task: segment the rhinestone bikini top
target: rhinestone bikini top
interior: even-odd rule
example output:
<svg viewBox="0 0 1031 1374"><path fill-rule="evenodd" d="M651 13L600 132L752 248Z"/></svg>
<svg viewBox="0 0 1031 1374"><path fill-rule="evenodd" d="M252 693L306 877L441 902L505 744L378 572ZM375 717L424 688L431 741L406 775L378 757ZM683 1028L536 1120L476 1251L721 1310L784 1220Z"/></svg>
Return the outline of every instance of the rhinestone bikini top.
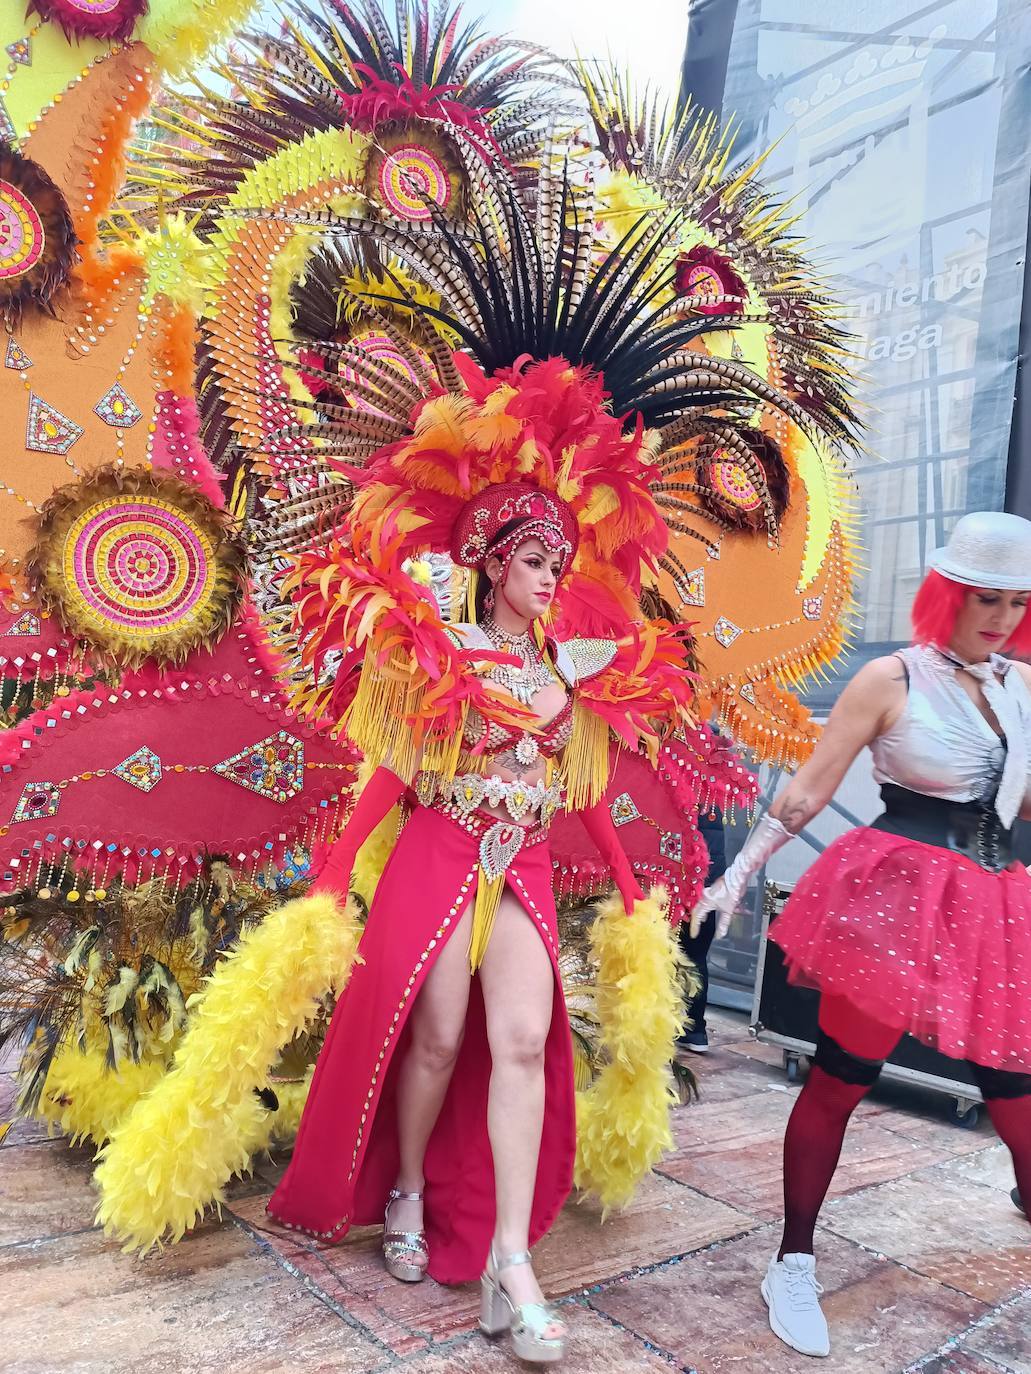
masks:
<svg viewBox="0 0 1031 1374"><path fill-rule="evenodd" d="M480 757L492 757L505 764L504 755L509 754L516 765L523 769L531 767L539 757L553 759L569 744L573 729L573 693L578 683L588 680L609 666L618 652L615 642L599 639L576 639L564 642L549 641L549 649L554 661L555 673L571 692L556 716L533 731L485 720L478 712L470 710L463 737L464 743ZM494 650L495 646L478 624L456 624L448 627L448 632L457 644L466 649Z"/></svg>
<svg viewBox="0 0 1031 1374"><path fill-rule="evenodd" d="M525 768L531 767L539 757L554 758L565 748L571 738L573 725L573 701L568 696L566 702L555 716L538 731L532 732L494 722L486 722L478 712L470 711L464 734L464 742L471 748L491 757L511 752L519 765Z"/></svg>

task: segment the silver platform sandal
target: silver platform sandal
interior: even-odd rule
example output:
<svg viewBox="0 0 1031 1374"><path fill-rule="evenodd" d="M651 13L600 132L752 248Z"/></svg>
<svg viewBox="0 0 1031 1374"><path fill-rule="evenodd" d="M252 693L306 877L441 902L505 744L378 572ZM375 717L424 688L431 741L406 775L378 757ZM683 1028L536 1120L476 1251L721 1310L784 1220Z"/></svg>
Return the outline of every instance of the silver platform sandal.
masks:
<svg viewBox="0 0 1031 1374"><path fill-rule="evenodd" d="M518 1252L499 1261L492 1245L487 1267L481 1277L481 1305L479 1327L484 1334L495 1337L509 1331L516 1356L526 1362L542 1364L556 1363L563 1358L565 1351L565 1337L545 1338L542 1333L551 1324L562 1324L553 1307L546 1303L516 1305L502 1285L500 1272L513 1266L531 1263L530 1251Z"/></svg>
<svg viewBox="0 0 1031 1374"><path fill-rule="evenodd" d="M390 1231L389 1226L389 1216L391 1205L396 1201L422 1201L422 1192L406 1193L393 1188L389 1194L384 1216L384 1230L382 1245L385 1267L388 1273L397 1280L409 1283L421 1282L425 1275L427 1266L419 1266L404 1256L415 1252L429 1257L424 1231Z"/></svg>

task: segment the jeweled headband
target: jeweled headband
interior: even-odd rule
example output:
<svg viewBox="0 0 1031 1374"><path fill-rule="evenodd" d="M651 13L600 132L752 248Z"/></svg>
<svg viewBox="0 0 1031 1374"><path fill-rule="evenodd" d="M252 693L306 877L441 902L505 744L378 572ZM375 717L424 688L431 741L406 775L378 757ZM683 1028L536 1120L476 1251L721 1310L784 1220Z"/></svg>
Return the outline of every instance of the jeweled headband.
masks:
<svg viewBox="0 0 1031 1374"><path fill-rule="evenodd" d="M502 564L503 580L515 551L531 538L538 538L550 552L559 556L562 564L560 577L567 573L575 555L579 539L579 531L574 515L567 504L555 495L525 484L510 483L488 487L467 504L455 525L452 536L452 559L466 567L481 568L489 555L498 557ZM518 526L500 538L502 530L514 521L519 521Z"/></svg>

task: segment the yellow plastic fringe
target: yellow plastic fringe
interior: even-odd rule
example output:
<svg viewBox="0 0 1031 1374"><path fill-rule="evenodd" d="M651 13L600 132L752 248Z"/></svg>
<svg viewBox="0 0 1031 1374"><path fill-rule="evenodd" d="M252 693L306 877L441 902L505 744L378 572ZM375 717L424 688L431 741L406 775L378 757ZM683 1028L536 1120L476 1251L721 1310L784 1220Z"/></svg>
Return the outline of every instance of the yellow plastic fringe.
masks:
<svg viewBox="0 0 1031 1374"><path fill-rule="evenodd" d="M567 807L572 810L579 810L596 804L605 794L609 779L609 727L602 718L574 701L572 733L563 756L563 769L567 790Z"/></svg>
<svg viewBox="0 0 1031 1374"><path fill-rule="evenodd" d="M36 1114L69 1137L73 1145L90 1141L99 1146L109 1137L120 1122L126 1118L138 1100L167 1074L167 1064L161 1059L145 1060L139 1063L124 1061L113 1069L107 1065L105 1049L95 1045L83 1052L73 1045L68 1045L59 1050L47 1075L45 1090Z"/></svg>
<svg viewBox="0 0 1031 1374"><path fill-rule="evenodd" d="M166 72L173 74L183 74L215 46L230 36L242 26L252 11L258 8L258 0L150 0L149 12L137 25L135 36L147 45Z"/></svg>
<svg viewBox="0 0 1031 1374"><path fill-rule="evenodd" d="M376 767L390 754L390 767L405 783L411 783L418 770L437 773L449 778L454 776L462 750L464 714L453 734L445 738L416 739L414 731L391 729L390 722L418 719L425 692L421 685L413 685L410 673L410 654L405 649L394 649L381 666L376 661L376 654L371 647L365 654L354 699L348 709L345 721L347 736Z"/></svg>
<svg viewBox="0 0 1031 1374"><path fill-rule="evenodd" d="M147 1251L164 1239L177 1240L200 1219L207 1205L220 1206L226 1181L249 1168L251 1155L267 1142L271 1129L269 1113L253 1089L265 1086L281 1050L312 1021L326 992L344 987L353 964L359 931L353 903L343 912L331 896L322 894L289 902L247 932L192 1001L190 1023L170 1071L115 1130L100 1154L95 1178L102 1197L96 1217L107 1233L123 1241L125 1250Z"/></svg>
<svg viewBox="0 0 1031 1374"><path fill-rule="evenodd" d="M601 1048L606 1061L591 1086L577 1096L577 1151L575 1183L583 1191L597 1196L606 1210L627 1205L640 1182L673 1143L669 1110L678 1097L670 1069L674 1041L682 1023L682 1001L678 973L681 957L674 929L667 919L668 893L656 887L628 919L618 893L603 902L591 933L591 944L598 963L597 996Z"/></svg>
<svg viewBox="0 0 1031 1374"><path fill-rule="evenodd" d="M482 869L478 867L478 878L470 941L469 960L471 973L475 973L483 961L494 926L506 880L505 874L501 873L495 879L488 879Z"/></svg>

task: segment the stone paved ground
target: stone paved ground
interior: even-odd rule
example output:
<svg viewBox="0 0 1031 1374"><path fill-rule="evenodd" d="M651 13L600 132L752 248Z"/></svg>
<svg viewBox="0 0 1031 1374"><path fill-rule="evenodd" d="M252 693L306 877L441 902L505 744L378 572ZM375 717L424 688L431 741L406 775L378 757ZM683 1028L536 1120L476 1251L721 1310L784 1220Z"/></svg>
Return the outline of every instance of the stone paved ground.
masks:
<svg viewBox="0 0 1031 1374"><path fill-rule="evenodd" d="M16 1125L0 1148L0 1370L7 1374L129 1374L264 1374L402 1371L406 1374L503 1374L523 1366L475 1333L476 1291L395 1284L380 1269L375 1231L354 1234L343 1246L325 1252L269 1228L262 1209L279 1169L271 1162L234 1190L230 1210L174 1249L142 1262L127 1259L93 1228L88 1156L29 1123ZM769 1331L757 1283L776 1241L781 1136L796 1089L786 1083L776 1050L750 1043L743 1018L717 1014L714 1053L699 1063L703 1101L676 1113L677 1147L627 1212L602 1224L594 1208L572 1204L537 1253L545 1290L561 1298L572 1336L565 1370L581 1372L697 1370L702 1374L792 1374L815 1364L782 1348ZM969 1132L950 1123L945 1100L888 1087L858 1112L817 1241L835 1352L821 1368L833 1374L1031 1374L1031 1235L1007 1196L1013 1182L1008 1159L985 1124ZM12 1090L10 1075L0 1074L0 1120Z"/></svg>

